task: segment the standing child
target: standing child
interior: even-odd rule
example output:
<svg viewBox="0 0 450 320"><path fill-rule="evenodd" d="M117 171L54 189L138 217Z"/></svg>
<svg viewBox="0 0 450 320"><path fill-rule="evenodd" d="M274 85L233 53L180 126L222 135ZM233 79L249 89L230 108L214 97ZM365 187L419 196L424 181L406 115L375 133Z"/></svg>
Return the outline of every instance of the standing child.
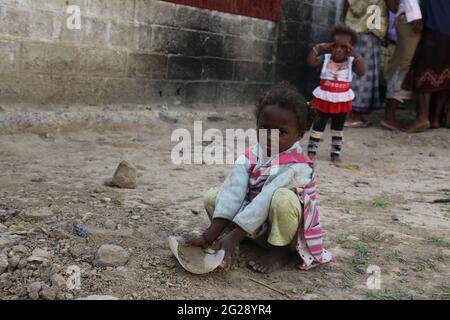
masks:
<svg viewBox="0 0 450 320"><path fill-rule="evenodd" d="M239 245L247 236L254 239L262 239L268 250L267 254L254 261L249 261L249 267L257 272L268 273L281 267L286 263L291 252L296 252L301 260L301 269L307 269L331 261L331 256L322 246L322 229L316 204L316 184L313 161L304 154L299 142L308 128L309 111L306 101L296 90L285 86L276 86L264 95L257 105L256 116L258 130L268 130L267 141L262 141L258 135L258 143L238 158L232 172L218 191L213 189L205 195L205 208L212 223L201 237L190 241L190 245L205 246L216 243L216 249L224 249L226 253L225 262L227 266L232 266L236 259L236 252ZM271 146L272 134L279 134L279 151L272 154Z"/></svg>
<svg viewBox="0 0 450 320"><path fill-rule="evenodd" d="M361 56L357 54L353 46L356 44L357 36L355 32L348 27L338 26L333 29L331 36L332 43L319 44L315 46L308 56L308 65L314 68L318 68L321 64L318 56L324 55L320 79L320 86L314 90L313 94L312 105L318 112L318 116L314 124L309 143L308 150L308 155L313 159L316 155L317 151L328 121L331 117L331 133L332 137L331 160L336 163L340 162L340 158L343 141L343 133L344 125L348 113L352 111L352 102L355 97L355 95L351 88L353 75L353 71L359 76L365 75L365 67L364 62Z"/></svg>

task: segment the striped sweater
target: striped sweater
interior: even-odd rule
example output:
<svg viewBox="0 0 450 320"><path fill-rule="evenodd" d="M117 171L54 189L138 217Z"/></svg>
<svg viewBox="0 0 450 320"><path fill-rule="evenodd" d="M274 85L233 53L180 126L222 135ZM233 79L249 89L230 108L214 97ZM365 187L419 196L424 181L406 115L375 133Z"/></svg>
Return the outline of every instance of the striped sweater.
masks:
<svg viewBox="0 0 450 320"><path fill-rule="evenodd" d="M214 218L222 218L233 222L254 237L257 237L267 230L267 223L271 201L274 194L279 188L289 188L297 194L304 208L303 221L300 222L297 243L297 250L306 268L314 263L323 263L331 261L331 255L323 249L322 240L322 229L316 204L317 196L313 162L305 156L300 146L297 142L288 150L272 157L265 157L258 144L248 150L237 160L233 170L220 189L216 202Z"/></svg>

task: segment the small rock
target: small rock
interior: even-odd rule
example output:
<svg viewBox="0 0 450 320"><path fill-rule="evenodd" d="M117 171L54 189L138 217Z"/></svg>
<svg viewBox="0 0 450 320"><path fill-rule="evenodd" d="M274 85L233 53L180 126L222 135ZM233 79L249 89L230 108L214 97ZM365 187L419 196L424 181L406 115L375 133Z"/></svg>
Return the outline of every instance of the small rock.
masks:
<svg viewBox="0 0 450 320"><path fill-rule="evenodd" d="M0 254L0 275L4 273L7 269L9 264L8 261L7 256L4 254Z"/></svg>
<svg viewBox="0 0 450 320"><path fill-rule="evenodd" d="M142 217L138 215L134 215L130 217L132 218L130 219L134 220L138 220Z"/></svg>
<svg viewBox="0 0 450 320"><path fill-rule="evenodd" d="M429 157L436 157L436 154L434 152L430 152L429 155Z"/></svg>
<svg viewBox="0 0 450 320"><path fill-rule="evenodd" d="M34 282L28 286L27 290L29 297L33 300L38 300L39 298L39 293L42 287L42 283L40 282Z"/></svg>
<svg viewBox="0 0 450 320"><path fill-rule="evenodd" d="M179 119L177 118L171 117L163 113L159 113L159 119L167 123L169 123L173 124L178 123Z"/></svg>
<svg viewBox="0 0 450 320"><path fill-rule="evenodd" d="M84 298L80 298L76 300L120 300L117 298L112 296L104 295L92 295Z"/></svg>
<svg viewBox="0 0 450 320"><path fill-rule="evenodd" d="M67 293L66 292L65 297L67 300L72 300L74 298L73 294L69 293Z"/></svg>
<svg viewBox="0 0 450 320"><path fill-rule="evenodd" d="M28 262L26 258L22 258L19 263L17 267L17 269L22 269L26 267Z"/></svg>
<svg viewBox="0 0 450 320"><path fill-rule="evenodd" d="M17 268L18 264L19 265L21 258L18 256L15 255L11 257L8 260L9 264L9 268L13 269ZM1 271L1 267L0 265L0 269Z"/></svg>
<svg viewBox="0 0 450 320"><path fill-rule="evenodd" d="M112 199L107 197L104 197L99 200L103 203L109 203L113 200Z"/></svg>
<svg viewBox="0 0 450 320"><path fill-rule="evenodd" d="M107 229L111 230L115 230L116 228L116 223L111 219L106 219L104 223L104 227Z"/></svg>
<svg viewBox="0 0 450 320"><path fill-rule="evenodd" d="M129 259L129 253L123 248L119 246L106 244L101 246L97 252L96 257L94 261L94 265L100 267L117 267L125 265Z"/></svg>
<svg viewBox="0 0 450 320"><path fill-rule="evenodd" d="M50 280L52 284L52 286L59 288L62 288L66 286L66 281L64 277L58 274L55 274L51 276Z"/></svg>
<svg viewBox="0 0 450 320"><path fill-rule="evenodd" d="M399 217L396 215L392 215L391 217L392 221L396 222L400 221Z"/></svg>
<svg viewBox="0 0 450 320"><path fill-rule="evenodd" d="M115 173L111 182L112 185L119 188L128 189L133 189L137 188L137 170L130 164L126 161L122 161L119 165Z"/></svg>
<svg viewBox="0 0 450 320"><path fill-rule="evenodd" d="M359 241L359 240L356 236L350 235L347 237L348 240L353 241Z"/></svg>
<svg viewBox="0 0 450 320"><path fill-rule="evenodd" d="M58 290L56 287L52 287L44 286L41 290L39 294L42 299L45 300L55 300L58 292Z"/></svg>
<svg viewBox="0 0 450 320"><path fill-rule="evenodd" d="M50 218L54 215L52 211L51 210L47 208L42 208L44 209L34 209L28 210L26 211L24 217L30 220L44 220Z"/></svg>
<svg viewBox="0 0 450 320"><path fill-rule="evenodd" d="M4 234L0 234L0 251L4 249L5 248L11 247L17 244L21 237L14 235L13 235L6 233L2 233Z"/></svg>
<svg viewBox="0 0 450 320"><path fill-rule="evenodd" d="M28 254L29 250L26 246L22 245L19 245L12 247L12 252L15 254L24 254L22 255Z"/></svg>
<svg viewBox="0 0 450 320"><path fill-rule="evenodd" d="M37 249L33 250L32 255L28 258L28 262L39 262L41 263L50 261L52 257L52 254L45 250L44 249L36 248Z"/></svg>

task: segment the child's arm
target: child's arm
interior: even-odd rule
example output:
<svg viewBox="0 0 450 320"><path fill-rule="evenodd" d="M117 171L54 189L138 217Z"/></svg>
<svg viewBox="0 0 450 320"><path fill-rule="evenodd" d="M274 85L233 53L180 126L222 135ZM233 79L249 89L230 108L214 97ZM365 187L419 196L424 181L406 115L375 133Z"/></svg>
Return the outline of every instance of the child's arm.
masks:
<svg viewBox="0 0 450 320"><path fill-rule="evenodd" d="M312 68L316 68L320 67L321 63L320 59L318 57L322 55L322 54L329 53L331 50L331 43L324 43L322 44L318 44L315 46L313 48L310 52L307 58L307 62L308 66Z"/></svg>
<svg viewBox="0 0 450 320"><path fill-rule="evenodd" d="M268 219L269 211L273 196L278 189L283 188L291 189L295 187L304 186L308 184L311 180L312 170L310 166L306 164L293 164L291 165L281 166L278 172L266 182L266 185L260 194L241 212L237 214L232 223L234 223L249 234L254 234L264 223Z"/></svg>
<svg viewBox="0 0 450 320"><path fill-rule="evenodd" d="M360 77L364 75L366 71L364 61L361 55L357 53L353 46L351 44L347 44L349 53L353 58L354 56L353 71Z"/></svg>
<svg viewBox="0 0 450 320"><path fill-rule="evenodd" d="M244 202L247 192L249 175L248 172L250 166L250 162L245 156L241 156L236 162L232 172L222 185L217 196L216 204L213 216L213 219L210 226L200 239L195 239L189 242L191 245L202 246L210 244L217 240L217 239L234 218Z"/></svg>

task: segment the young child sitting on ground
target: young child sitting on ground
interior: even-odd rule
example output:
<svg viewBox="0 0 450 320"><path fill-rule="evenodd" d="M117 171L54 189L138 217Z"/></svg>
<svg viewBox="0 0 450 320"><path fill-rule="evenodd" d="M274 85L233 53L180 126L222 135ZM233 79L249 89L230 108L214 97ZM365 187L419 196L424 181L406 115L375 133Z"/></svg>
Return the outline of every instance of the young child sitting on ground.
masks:
<svg viewBox="0 0 450 320"><path fill-rule="evenodd" d="M316 204L316 184L313 161L304 154L299 142L312 122L309 118L309 111L306 101L296 90L279 84L266 93L257 104L256 115L258 130L264 129L268 131L267 141L261 141L261 135L258 135L258 143L238 158L232 172L218 191L213 189L205 195L205 205L211 224L202 236L190 241L190 245L207 246L215 243L215 248L226 250L225 265L230 268L237 260L237 250L241 242L247 237L264 241L269 252L256 261L249 262L249 267L258 272L268 273L280 268L288 262L290 253L296 251L301 261L300 268L305 270L331 261L331 254L322 247L322 229ZM279 132L279 152L271 155L271 132Z"/></svg>
<svg viewBox="0 0 450 320"><path fill-rule="evenodd" d="M312 106L318 110L318 117L314 124L309 143L308 150L309 157L314 159L316 154L328 121L331 117L331 133L332 137L331 160L336 163L340 162L340 157L343 141L343 133L344 125L348 113L352 111L352 105L355 95L351 88L352 83L353 71L359 76L365 75L365 66L362 57L358 55L353 47L356 43L357 39L356 33L348 27L339 26L334 28L331 36L332 42L323 44L316 45L310 53L307 60L309 67L318 68L322 63L318 58L318 56L324 55L320 80L320 85L313 93Z"/></svg>

